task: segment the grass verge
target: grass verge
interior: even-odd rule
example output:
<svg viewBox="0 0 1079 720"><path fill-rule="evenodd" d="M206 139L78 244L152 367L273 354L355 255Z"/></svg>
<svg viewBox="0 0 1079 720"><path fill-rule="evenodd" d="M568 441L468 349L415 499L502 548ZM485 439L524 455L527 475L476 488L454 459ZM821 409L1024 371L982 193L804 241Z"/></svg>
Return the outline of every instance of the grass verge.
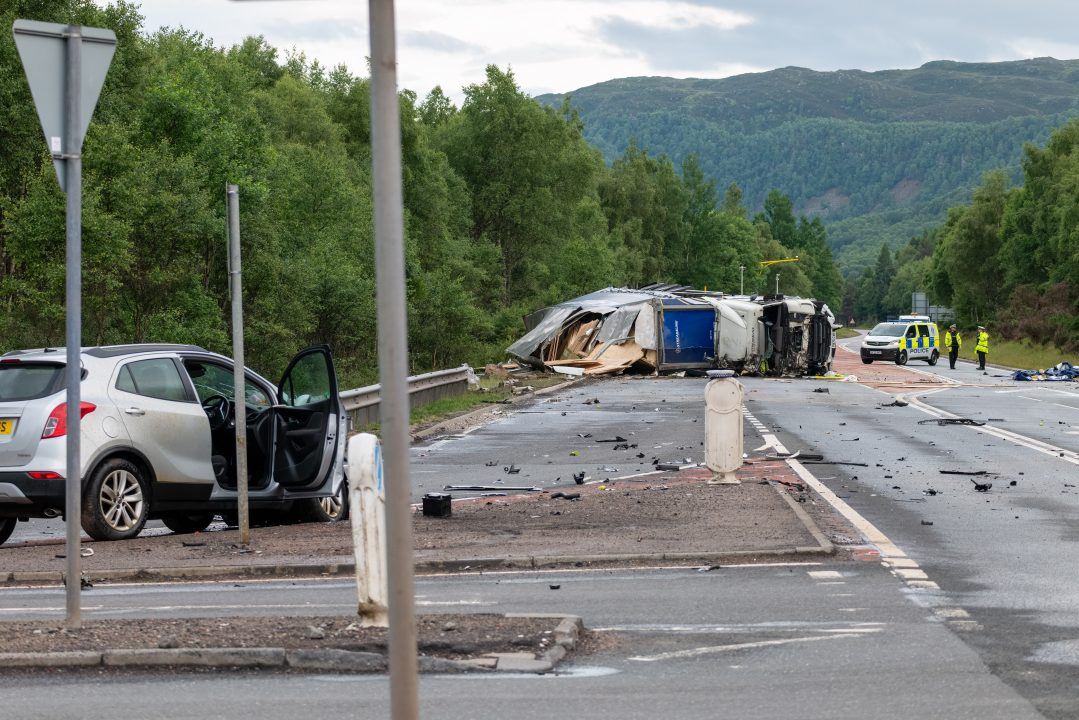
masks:
<svg viewBox="0 0 1079 720"><path fill-rule="evenodd" d="M839 339L845 339L859 336L860 333L857 329L848 327L841 327L836 330L836 337Z"/></svg>
<svg viewBox="0 0 1079 720"><path fill-rule="evenodd" d="M1025 340L1017 341L991 340L989 346L988 361L993 364L1022 369L1045 369L1065 360L1074 364L1078 360L1074 355L1067 353L1052 345L1033 343ZM965 335L963 348L960 353L961 358L977 362L977 356L974 349L976 342L974 338L968 339Z"/></svg>

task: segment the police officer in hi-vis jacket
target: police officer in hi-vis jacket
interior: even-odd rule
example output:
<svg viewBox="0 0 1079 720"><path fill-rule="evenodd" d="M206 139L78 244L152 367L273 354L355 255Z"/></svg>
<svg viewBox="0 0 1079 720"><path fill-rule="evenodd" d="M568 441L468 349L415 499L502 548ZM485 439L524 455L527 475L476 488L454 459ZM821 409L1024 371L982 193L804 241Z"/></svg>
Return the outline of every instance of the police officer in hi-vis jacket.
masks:
<svg viewBox="0 0 1079 720"><path fill-rule="evenodd" d="M945 335L944 340L944 345L948 352L948 356L950 368L954 370L958 356L962 343L962 339L955 324L952 324Z"/></svg>

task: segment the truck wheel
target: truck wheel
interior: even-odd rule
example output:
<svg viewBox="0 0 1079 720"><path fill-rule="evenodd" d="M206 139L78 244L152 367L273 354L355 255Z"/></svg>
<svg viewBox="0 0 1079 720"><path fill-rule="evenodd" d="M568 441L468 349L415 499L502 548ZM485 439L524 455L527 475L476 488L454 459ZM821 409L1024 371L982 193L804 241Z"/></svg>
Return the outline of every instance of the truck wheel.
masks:
<svg viewBox="0 0 1079 720"><path fill-rule="evenodd" d="M895 359L895 363L898 365L905 365L908 360L908 354L906 350L901 350L897 352Z"/></svg>
<svg viewBox="0 0 1079 720"><path fill-rule="evenodd" d="M927 361L928 365L933 366L937 364L939 358L939 354L935 349L930 356Z"/></svg>

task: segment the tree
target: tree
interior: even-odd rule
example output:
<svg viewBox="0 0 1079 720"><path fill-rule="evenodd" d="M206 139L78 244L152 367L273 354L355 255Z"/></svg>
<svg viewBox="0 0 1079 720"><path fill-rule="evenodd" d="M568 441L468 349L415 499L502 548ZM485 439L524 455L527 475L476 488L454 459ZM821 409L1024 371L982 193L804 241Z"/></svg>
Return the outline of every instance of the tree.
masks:
<svg viewBox="0 0 1079 720"><path fill-rule="evenodd" d="M743 204L743 193L741 189L737 184L732 182L728 186L725 192L722 209L725 213L742 217L747 217L747 211Z"/></svg>

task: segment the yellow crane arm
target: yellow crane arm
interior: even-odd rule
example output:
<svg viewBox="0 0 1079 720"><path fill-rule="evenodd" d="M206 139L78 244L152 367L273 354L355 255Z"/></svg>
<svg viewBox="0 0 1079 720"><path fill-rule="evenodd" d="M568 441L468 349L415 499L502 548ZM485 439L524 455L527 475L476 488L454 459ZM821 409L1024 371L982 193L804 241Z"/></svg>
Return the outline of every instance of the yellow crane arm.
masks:
<svg viewBox="0 0 1079 720"><path fill-rule="evenodd" d="M778 264L794 262L800 261L798 257L792 257L794 258L789 258L770 260L762 261L758 264L763 267L767 267Z"/></svg>

